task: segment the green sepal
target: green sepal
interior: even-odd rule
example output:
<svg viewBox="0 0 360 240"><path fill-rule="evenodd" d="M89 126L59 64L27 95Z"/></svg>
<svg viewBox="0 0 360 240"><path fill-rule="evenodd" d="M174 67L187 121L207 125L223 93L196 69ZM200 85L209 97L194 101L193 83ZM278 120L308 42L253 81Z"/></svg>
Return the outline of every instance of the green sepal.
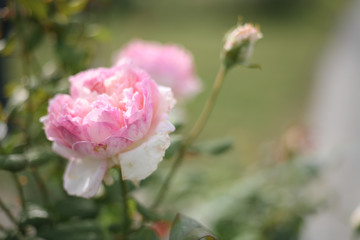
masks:
<svg viewBox="0 0 360 240"><path fill-rule="evenodd" d="M170 140L171 142L170 146L167 149L164 156L165 159L169 159L173 157L174 155L178 150L180 146L183 139L183 137L179 135L172 135Z"/></svg>
<svg viewBox="0 0 360 240"><path fill-rule="evenodd" d="M233 146L233 139L228 137L224 137L224 138L217 139L204 142L195 145L189 150L198 153L202 153L212 155L217 155L222 154L230 150Z"/></svg>
<svg viewBox="0 0 360 240"><path fill-rule="evenodd" d="M204 227L201 224L194 220L188 217L181 214L177 214L174 221L173 220L173 225L170 234L170 240L217 240L217 239L214 234Z"/></svg>
<svg viewBox="0 0 360 240"><path fill-rule="evenodd" d="M160 240L160 239L155 232L155 231L149 228L145 227L142 228L130 234L128 237L129 240Z"/></svg>

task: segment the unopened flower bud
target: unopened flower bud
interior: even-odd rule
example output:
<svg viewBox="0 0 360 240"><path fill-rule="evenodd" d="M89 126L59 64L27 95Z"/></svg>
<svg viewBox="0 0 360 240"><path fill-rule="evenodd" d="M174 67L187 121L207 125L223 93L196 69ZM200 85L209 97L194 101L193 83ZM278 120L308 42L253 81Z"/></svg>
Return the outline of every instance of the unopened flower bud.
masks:
<svg viewBox="0 0 360 240"><path fill-rule="evenodd" d="M249 66L249 60L252 54L255 43L263 36L258 27L257 27L250 23L247 23L243 25L239 25L231 30L226 34L224 39L225 43L223 49L222 55L222 59L226 67L228 68L232 66L237 63L242 65Z"/></svg>

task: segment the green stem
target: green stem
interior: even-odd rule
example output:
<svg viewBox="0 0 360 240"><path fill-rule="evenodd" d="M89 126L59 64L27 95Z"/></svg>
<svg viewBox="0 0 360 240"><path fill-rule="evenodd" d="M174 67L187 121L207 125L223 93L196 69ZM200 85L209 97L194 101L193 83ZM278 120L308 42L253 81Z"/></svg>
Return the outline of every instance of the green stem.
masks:
<svg viewBox="0 0 360 240"><path fill-rule="evenodd" d="M199 135L203 129L209 117L214 106L224 80L226 75L227 69L224 65L221 65L214 83L212 91L198 119L193 127L188 134L184 141L182 142L175 160L159 191L152 205L153 209L154 208L158 207L161 202L163 201L170 184L183 160L183 159L188 147L190 147Z"/></svg>
<svg viewBox="0 0 360 240"><path fill-rule="evenodd" d="M122 173L120 167L119 169L119 178L122 196L122 205L124 214L124 218L123 239L126 240L131 226L131 218L129 215L129 210L127 202L127 189L125 181L122 177Z"/></svg>
<svg viewBox="0 0 360 240"><path fill-rule="evenodd" d="M52 205L50 200L48 191L45 183L41 177L37 168L30 168L30 172L31 172L34 178L41 195L44 206L48 207L46 208L51 208Z"/></svg>
<svg viewBox="0 0 360 240"><path fill-rule="evenodd" d="M0 198L0 207L4 212L5 214L14 225L18 226L18 222L16 220L14 216L6 206L2 200Z"/></svg>
<svg viewBox="0 0 360 240"><path fill-rule="evenodd" d="M190 131L187 138L185 140L185 144L186 146L190 146L196 139L199 135L203 129L213 109L218 95L226 75L227 69L224 65L221 65L214 83L212 91L204 107L200 116L197 121L193 127Z"/></svg>
<svg viewBox="0 0 360 240"><path fill-rule="evenodd" d="M22 207L22 210L25 216L26 216L27 212L26 209L26 205L23 189L21 184L18 178L17 174L13 173L12 176L16 185L17 190L19 195L20 202Z"/></svg>
<svg viewBox="0 0 360 240"><path fill-rule="evenodd" d="M186 148L187 147L183 144L182 144L179 149L178 153L171 168L169 172L165 178L161 187L155 199L155 200L151 206L153 208L157 208L159 205L163 200L170 184L170 183L181 163L185 154Z"/></svg>

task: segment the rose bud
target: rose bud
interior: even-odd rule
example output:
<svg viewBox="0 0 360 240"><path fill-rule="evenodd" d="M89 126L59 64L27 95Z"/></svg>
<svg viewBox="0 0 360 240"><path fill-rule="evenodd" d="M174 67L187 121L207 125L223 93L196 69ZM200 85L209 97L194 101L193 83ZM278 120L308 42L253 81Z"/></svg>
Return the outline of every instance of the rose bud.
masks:
<svg viewBox="0 0 360 240"><path fill-rule="evenodd" d="M158 164L162 159L166 149L170 145L169 133L174 131L174 127L168 120L168 113L175 103L171 90L166 87L158 86L146 72L133 66L128 62L123 61L112 68L103 68L91 69L70 77L70 95L62 94L57 95L49 101L48 115L42 118L47 138L53 142L53 150L60 155L69 160L64 177L64 187L69 194L90 198L96 194L103 179L110 181L108 170L114 166L120 166L123 179L138 181L144 179L156 170Z"/></svg>
<svg viewBox="0 0 360 240"><path fill-rule="evenodd" d="M258 27L256 27L249 23L243 25L239 25L233 29L228 32L225 36L224 41L225 41L222 53L222 58L226 67L228 68L232 66L237 63L242 65L249 66L249 60L252 55L254 46L257 41L263 37Z"/></svg>

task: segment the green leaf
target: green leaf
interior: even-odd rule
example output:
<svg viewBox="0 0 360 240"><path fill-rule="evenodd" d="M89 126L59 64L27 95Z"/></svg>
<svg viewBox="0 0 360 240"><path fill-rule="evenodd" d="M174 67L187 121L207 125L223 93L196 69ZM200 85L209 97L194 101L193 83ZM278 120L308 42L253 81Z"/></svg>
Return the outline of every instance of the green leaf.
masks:
<svg viewBox="0 0 360 240"><path fill-rule="evenodd" d="M88 2L88 0L69 0L71 1L63 2L57 2L58 11L65 17L74 15L81 12L86 6Z"/></svg>
<svg viewBox="0 0 360 240"><path fill-rule="evenodd" d="M30 0L32 1L26 0L18 0L20 4L21 4L32 14L37 18L40 20L45 19L47 16L47 4L42 0Z"/></svg>
<svg viewBox="0 0 360 240"><path fill-rule="evenodd" d="M92 24L86 27L86 36L89 38L93 38L99 41L106 42L110 40L111 39L111 35L110 31L102 26L96 24Z"/></svg>
<svg viewBox="0 0 360 240"><path fill-rule="evenodd" d="M10 155L0 155L0 169L9 171L14 172L18 172L23 170L28 166L28 162L24 154L12 154Z"/></svg>
<svg viewBox="0 0 360 240"><path fill-rule="evenodd" d="M88 2L88 0L73 0L68 3L68 12L71 14L75 14L82 11L86 6Z"/></svg>
<svg viewBox="0 0 360 240"><path fill-rule="evenodd" d="M23 35L24 37L24 44L27 51L32 51L41 44L42 41L44 37L44 32L40 24L34 21L28 21L25 26L24 29Z"/></svg>
<svg viewBox="0 0 360 240"><path fill-rule="evenodd" d="M144 227L134 232L128 236L128 239L131 240L160 240L160 239L155 232L155 231L149 228Z"/></svg>
<svg viewBox="0 0 360 240"><path fill-rule="evenodd" d="M161 219L157 212L152 210L153 209L148 208L144 206L138 202L137 203L137 209L139 213L143 216L145 220L153 221L157 221Z"/></svg>
<svg viewBox="0 0 360 240"><path fill-rule="evenodd" d="M66 37L60 36L58 38L55 46L56 56L60 61L60 62L65 70L70 72L71 73L75 73L80 71L84 69L84 68L87 64L87 62L91 53L90 48L86 48L86 45L84 41L83 41L81 45L70 41L72 39L68 36Z"/></svg>
<svg viewBox="0 0 360 240"><path fill-rule="evenodd" d="M171 143L170 145L167 149L165 153L164 158L169 159L176 153L180 146L183 138L179 135L172 135L170 141L171 139Z"/></svg>
<svg viewBox="0 0 360 240"><path fill-rule="evenodd" d="M250 69L257 69L261 70L262 68L260 64L250 63L248 64L244 64L244 66Z"/></svg>
<svg viewBox="0 0 360 240"><path fill-rule="evenodd" d="M201 227L191 230L185 237L184 240L193 240L197 239L202 240L217 240L217 238L208 231Z"/></svg>
<svg viewBox="0 0 360 240"><path fill-rule="evenodd" d="M196 152L204 153L212 155L218 155L226 152L232 148L233 146L233 141L231 138L227 137L219 139L213 140L212 140L198 144L193 146L191 150L195 151Z"/></svg>
<svg viewBox="0 0 360 240"><path fill-rule="evenodd" d="M43 230L38 233L38 236L48 240L104 240L104 234L100 226L96 222L90 221L73 221L68 223L59 224L52 228L48 228Z"/></svg>
<svg viewBox="0 0 360 240"><path fill-rule="evenodd" d="M4 39L0 40L0 54L4 56L8 56L14 51L16 44L16 38L14 34L13 34L6 39Z"/></svg>
<svg viewBox="0 0 360 240"><path fill-rule="evenodd" d="M42 165L46 163L50 160L55 157L55 155L49 148L41 147L36 147L38 148L33 148L28 151L25 153L29 162L30 167L37 167Z"/></svg>
<svg viewBox="0 0 360 240"><path fill-rule="evenodd" d="M49 215L47 211L39 206L34 204L27 204L27 210L26 217L22 223L21 224L25 226L27 225L31 225L37 228L42 227L40 226L48 225L52 224L52 220L49 217Z"/></svg>
<svg viewBox="0 0 360 240"><path fill-rule="evenodd" d="M170 235L170 240L217 240L217 238L208 230L196 221L188 217L181 214L177 214L173 223L173 224Z"/></svg>
<svg viewBox="0 0 360 240"><path fill-rule="evenodd" d="M63 200L59 202L57 202L54 208L54 211L60 219L64 220L69 219L74 217L83 218L81 219L93 218L97 216L99 212L99 208L92 199L85 199L74 197L70 197L68 198Z"/></svg>

